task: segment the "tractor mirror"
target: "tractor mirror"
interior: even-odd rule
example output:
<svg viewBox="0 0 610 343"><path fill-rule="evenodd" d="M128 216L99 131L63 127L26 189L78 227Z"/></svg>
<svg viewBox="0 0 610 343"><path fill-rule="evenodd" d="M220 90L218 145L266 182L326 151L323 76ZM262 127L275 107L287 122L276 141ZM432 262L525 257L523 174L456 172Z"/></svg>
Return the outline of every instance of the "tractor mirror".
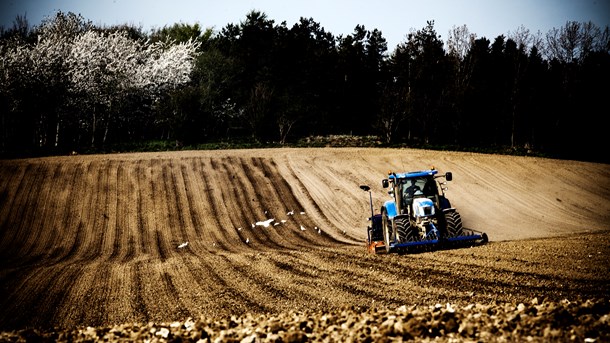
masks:
<svg viewBox="0 0 610 343"><path fill-rule="evenodd" d="M446 180L448 181L452 181L452 174L451 172L447 172L445 175Z"/></svg>
<svg viewBox="0 0 610 343"><path fill-rule="evenodd" d="M360 188L361 189L365 191L369 191L370 189L370 187L366 185L361 185Z"/></svg>
<svg viewBox="0 0 610 343"><path fill-rule="evenodd" d="M383 188L388 188L389 186L389 184L388 179L384 179L383 178L382 183Z"/></svg>

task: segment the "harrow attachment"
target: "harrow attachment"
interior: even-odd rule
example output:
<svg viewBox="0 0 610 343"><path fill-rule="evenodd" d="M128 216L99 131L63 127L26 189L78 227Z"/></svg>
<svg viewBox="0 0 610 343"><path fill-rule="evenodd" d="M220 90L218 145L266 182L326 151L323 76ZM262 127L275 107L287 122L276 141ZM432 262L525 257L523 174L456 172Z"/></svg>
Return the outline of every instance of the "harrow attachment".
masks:
<svg viewBox="0 0 610 343"><path fill-rule="evenodd" d="M370 218L372 224L368 227L367 244L367 249L369 253L384 253L388 252L405 253L414 253L428 251L449 249L470 247L484 244L488 242L488 237L486 233L472 229L463 228L461 234L452 237L440 238L436 235L430 235L419 240L415 240L399 242L390 242L389 247L386 247L384 240L382 229L382 219L381 214L377 214Z"/></svg>

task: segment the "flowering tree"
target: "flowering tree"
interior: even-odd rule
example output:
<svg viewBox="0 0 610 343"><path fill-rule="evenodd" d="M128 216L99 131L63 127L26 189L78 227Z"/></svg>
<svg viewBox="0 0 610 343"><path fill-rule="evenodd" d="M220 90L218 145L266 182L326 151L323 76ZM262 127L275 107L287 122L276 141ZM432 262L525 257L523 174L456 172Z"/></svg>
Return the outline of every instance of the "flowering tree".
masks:
<svg viewBox="0 0 610 343"><path fill-rule="evenodd" d="M105 143L112 125L116 125L129 114L120 113L121 106L129 95L137 92L145 97L157 99L164 93L189 81L198 44L192 41L176 44L163 43L159 42L150 44L132 39L123 31L110 32L98 31L86 31L74 40L67 63L70 77L70 90L85 105L88 113L82 117L82 129L91 133L91 145L95 145L96 137L100 135L100 126L102 130L101 139Z"/></svg>
<svg viewBox="0 0 610 343"><path fill-rule="evenodd" d="M116 109L135 85L134 81L138 69L144 58L142 44L129 38L125 32L109 32L88 31L75 38L67 61L71 92L84 104L87 111L81 119L83 128L91 133L91 145L95 144L98 128L103 124L103 133L102 144L106 141L111 125L117 117Z"/></svg>
<svg viewBox="0 0 610 343"><path fill-rule="evenodd" d="M5 151L9 146L32 145L33 132L28 128L33 127L34 120L21 115L27 103L27 99L23 96L27 93L27 87L33 78L32 67L32 61L30 57L30 48L14 40L4 41L0 45L0 134L2 151ZM19 128L22 133L21 135L14 134L15 128Z"/></svg>
<svg viewBox="0 0 610 343"><path fill-rule="evenodd" d="M67 61L71 53L75 37L91 29L91 25L80 16L71 13L65 14L59 11L53 20L46 21L39 27L36 45L32 46L31 56L36 83L36 87L42 94L43 101L39 100L40 108L38 112L40 116L39 121L38 136L40 146L58 146L60 142L60 133L67 121L71 121L67 116L66 105L68 101L69 73Z"/></svg>
<svg viewBox="0 0 610 343"><path fill-rule="evenodd" d="M67 90L68 83L67 70L65 62L71 50L74 37L92 27L79 16L58 12L53 19L45 21L26 38L16 36L0 41L0 97L5 99L2 123L4 127L2 138L3 148L6 144L25 145L35 147L57 147L60 139L60 129L65 119L65 104L67 100ZM6 128L13 127L12 131ZM13 132L14 136L8 132Z"/></svg>
<svg viewBox="0 0 610 343"><path fill-rule="evenodd" d="M28 79L32 77L32 60L29 46L19 44L16 40L3 41L0 47L0 94L6 101L7 109L12 112L16 111L20 106L23 98L16 96L17 91Z"/></svg>
<svg viewBox="0 0 610 343"><path fill-rule="evenodd" d="M98 142L105 143L110 133L119 126L129 122L128 118L134 115L127 109L142 107L146 102L157 101L170 91L189 81L200 41L189 40L179 43L169 42L147 42L132 35L127 28L97 28L75 14L58 12L53 18L45 21L33 30L29 40L18 37L0 39L0 104L2 111L0 124L2 148L11 140L22 140L11 143L15 145L26 144L32 148L45 147L58 147L64 141L68 140L63 133L70 132L73 144L89 137L92 146ZM139 105L131 104L135 100Z"/></svg>
<svg viewBox="0 0 610 343"><path fill-rule="evenodd" d="M184 122L183 101L189 102L191 107L195 101L192 96L187 96L174 91L179 87L189 82L198 52L199 42L191 40L182 43L166 42L157 42L147 45L144 51L144 59L137 70L134 79L135 86L144 91L156 105L157 110L161 113L156 122L162 126L169 126L170 130L175 131L177 121Z"/></svg>
<svg viewBox="0 0 610 343"><path fill-rule="evenodd" d="M190 40L186 42L175 44L164 42L159 42L153 43L147 46L144 52L145 59L137 71L135 79L136 86L147 88L157 94L160 92L175 88L190 81L190 77L194 64L194 60L197 55L198 42Z"/></svg>

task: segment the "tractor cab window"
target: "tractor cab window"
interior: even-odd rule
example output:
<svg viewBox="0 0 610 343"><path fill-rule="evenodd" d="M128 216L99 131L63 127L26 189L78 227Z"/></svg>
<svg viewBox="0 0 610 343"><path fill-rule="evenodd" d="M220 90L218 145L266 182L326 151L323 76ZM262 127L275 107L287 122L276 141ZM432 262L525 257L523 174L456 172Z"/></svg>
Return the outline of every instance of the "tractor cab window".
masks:
<svg viewBox="0 0 610 343"><path fill-rule="evenodd" d="M422 190L425 183L425 180L418 178L412 178L410 179L403 179L400 184L403 203L407 205L411 205L414 197L424 194Z"/></svg>
<svg viewBox="0 0 610 343"><path fill-rule="evenodd" d="M399 189L402 196L403 205L411 205L414 198L423 197L432 198L437 195L437 190L436 181L431 177L423 177L417 178L403 179L398 183Z"/></svg>
<svg viewBox="0 0 610 343"><path fill-rule="evenodd" d="M431 177L426 179L422 190L425 196L429 198L434 197L439 194L438 193L437 183L434 178Z"/></svg>

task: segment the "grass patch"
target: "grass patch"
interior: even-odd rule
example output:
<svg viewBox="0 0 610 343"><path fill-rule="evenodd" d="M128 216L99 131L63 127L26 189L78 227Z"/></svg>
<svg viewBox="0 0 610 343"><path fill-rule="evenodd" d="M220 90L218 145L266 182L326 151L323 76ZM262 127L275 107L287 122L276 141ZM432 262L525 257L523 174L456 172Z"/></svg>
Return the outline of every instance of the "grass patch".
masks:
<svg viewBox="0 0 610 343"><path fill-rule="evenodd" d="M192 150L220 150L243 149L279 148L284 147L315 148L332 147L336 148L345 147L380 148L401 148L422 149L442 151L470 152L488 154L541 157L559 159L566 159L566 157L555 155L521 147L497 146L489 146L483 147L440 144L436 145L417 142L390 144L386 144L377 136L331 135L327 136L311 136L283 144L276 142L262 142L249 138L238 138L230 140L190 144L183 144L174 140L157 140L126 142L122 142L94 148L85 147L77 151L39 150L32 152L17 152L0 154L0 158L19 158L45 156L77 154L102 154L136 152L154 152ZM609 163L606 161L598 160L593 162Z"/></svg>

